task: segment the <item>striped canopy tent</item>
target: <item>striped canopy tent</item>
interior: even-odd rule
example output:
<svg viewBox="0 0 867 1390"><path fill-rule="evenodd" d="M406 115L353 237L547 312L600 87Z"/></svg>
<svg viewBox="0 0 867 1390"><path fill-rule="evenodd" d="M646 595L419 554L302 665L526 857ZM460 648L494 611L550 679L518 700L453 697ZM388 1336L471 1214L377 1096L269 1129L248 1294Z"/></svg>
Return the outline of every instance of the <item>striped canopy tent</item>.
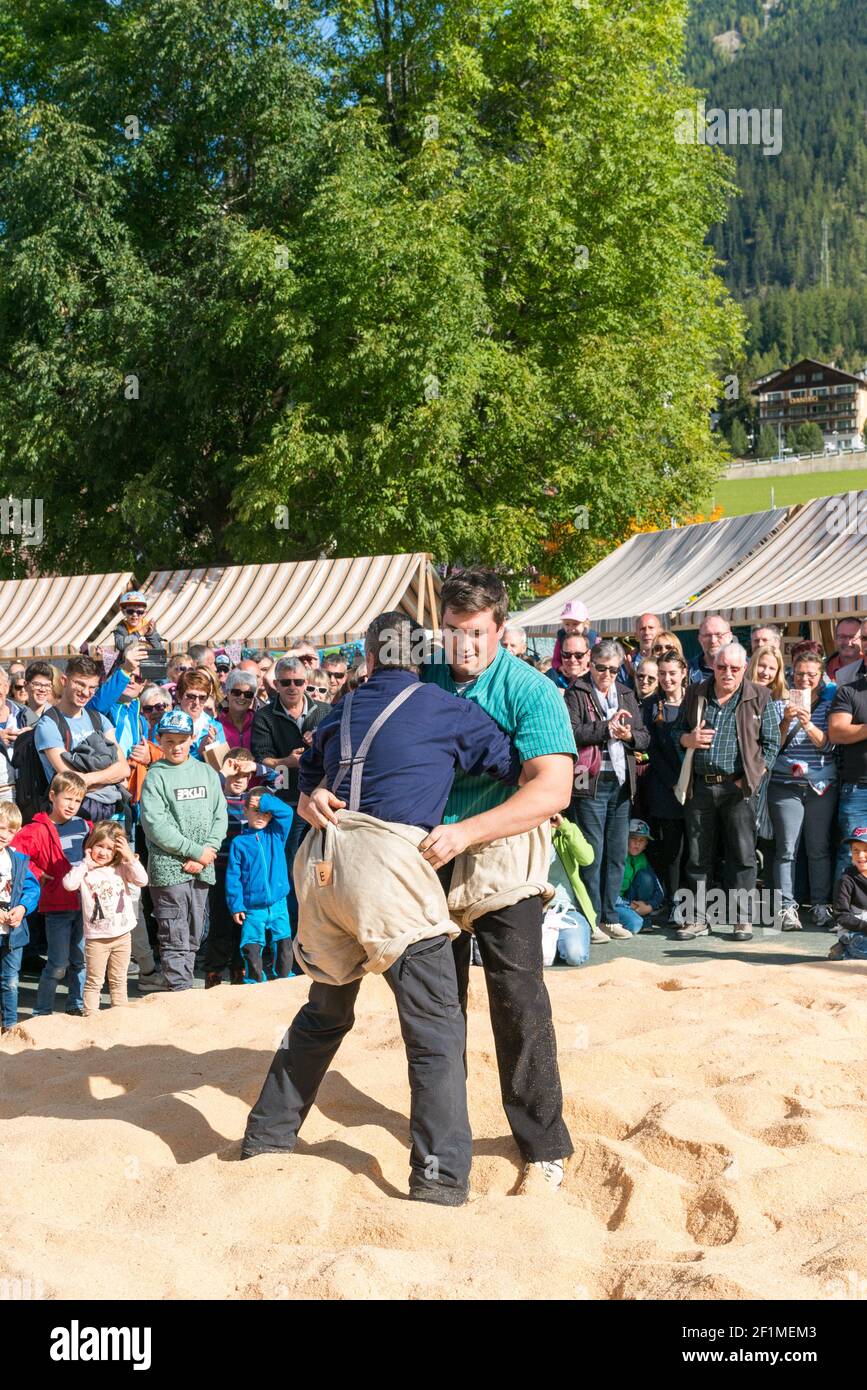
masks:
<svg viewBox="0 0 867 1390"><path fill-rule="evenodd" d="M827 651L833 650L833 621L840 616L867 613L867 490L815 499L794 509L788 523L765 540L736 569L712 585L682 611L681 624L697 627L708 612L720 613L736 624L774 623L794 629L806 620L818 637L819 629Z"/></svg>
<svg viewBox="0 0 867 1390"><path fill-rule="evenodd" d="M533 636L553 635L559 627L559 616L567 600L581 600L587 607L593 627L599 632L610 633L633 631L640 615L650 610L670 625L678 612L752 552L756 546L779 530L789 514L787 509L776 509L759 513L635 535L581 577L511 619Z"/></svg>
<svg viewBox="0 0 867 1390"><path fill-rule="evenodd" d="M104 625L110 614L117 611L119 596L134 585L132 573L120 573L67 577L50 577L0 581L0 657L7 659L33 657L66 657L72 655Z"/></svg>
<svg viewBox="0 0 867 1390"><path fill-rule="evenodd" d="M372 619L386 610L400 610L429 627L437 627L439 580L426 553L407 554L151 572L143 588L149 599L148 615L171 650L179 652L195 642L217 643L232 641L259 648L285 649L292 637L306 636L319 646L360 639ZM108 641L113 623L100 634L99 641Z"/></svg>

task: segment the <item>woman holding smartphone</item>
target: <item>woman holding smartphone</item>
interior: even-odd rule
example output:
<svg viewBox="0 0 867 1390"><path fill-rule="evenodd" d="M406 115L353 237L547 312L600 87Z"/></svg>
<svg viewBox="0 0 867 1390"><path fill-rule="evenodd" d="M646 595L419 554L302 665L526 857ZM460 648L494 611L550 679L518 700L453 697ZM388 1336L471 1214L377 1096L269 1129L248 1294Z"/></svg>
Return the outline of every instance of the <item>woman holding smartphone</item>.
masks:
<svg viewBox="0 0 867 1390"><path fill-rule="evenodd" d="M649 739L634 692L616 678L626 657L619 642L603 639L592 648L588 675L578 677L564 694L578 749L573 796L567 815L577 823L594 850L594 859L583 875L600 925L592 930L591 941L597 944L633 935L619 924L616 906L621 888L627 849L631 802L637 787L635 753L648 749Z"/></svg>
<svg viewBox="0 0 867 1390"><path fill-rule="evenodd" d="M786 697L774 701L780 724L781 748L771 773L768 794L768 806L776 843L773 882L781 897L781 906L775 925L785 931L802 929L794 892L794 875L801 838L805 838L814 926L834 927L830 904L833 884L832 830L836 809L838 788L836 760L827 735L828 716L836 685L823 684L824 659L815 652L803 651L794 658L791 690Z"/></svg>

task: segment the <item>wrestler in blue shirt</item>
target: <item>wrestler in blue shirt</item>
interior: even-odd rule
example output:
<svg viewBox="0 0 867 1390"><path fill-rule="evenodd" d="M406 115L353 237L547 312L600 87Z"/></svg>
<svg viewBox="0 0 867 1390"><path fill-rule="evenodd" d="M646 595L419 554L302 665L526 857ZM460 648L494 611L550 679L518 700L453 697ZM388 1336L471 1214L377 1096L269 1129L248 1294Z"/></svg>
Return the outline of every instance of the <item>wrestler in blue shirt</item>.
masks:
<svg viewBox="0 0 867 1390"><path fill-rule="evenodd" d="M414 825L430 831L441 822L456 770L475 776L486 775L514 786L520 776L521 762L505 732L472 701L459 698L432 684L424 684L395 711L371 743L364 766L359 811L382 820ZM354 755L376 717L406 686L418 684L418 677L408 670L376 668L370 678L356 690L351 710L351 740ZM318 727L311 747L303 754L299 767L300 792L309 795L324 781L330 790L337 776L340 757L340 724L344 703L340 701ZM337 795L348 801L351 775L348 771Z"/></svg>

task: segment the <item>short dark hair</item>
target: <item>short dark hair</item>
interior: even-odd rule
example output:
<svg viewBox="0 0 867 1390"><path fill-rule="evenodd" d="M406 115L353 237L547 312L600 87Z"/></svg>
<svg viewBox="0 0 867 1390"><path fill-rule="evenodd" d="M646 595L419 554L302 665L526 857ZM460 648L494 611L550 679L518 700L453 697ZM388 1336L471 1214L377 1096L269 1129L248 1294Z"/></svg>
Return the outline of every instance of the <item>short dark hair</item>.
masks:
<svg viewBox="0 0 867 1390"><path fill-rule="evenodd" d="M71 658L66 665L65 674L89 677L101 677L103 673L102 665L97 663L94 659L88 656L80 655Z"/></svg>
<svg viewBox="0 0 867 1390"><path fill-rule="evenodd" d="M51 667L47 662L41 661L34 661L29 663L25 669L24 676L25 682L30 682L38 676L53 682L54 673Z"/></svg>
<svg viewBox="0 0 867 1390"><path fill-rule="evenodd" d="M444 581L441 590L441 607L444 612L447 607L456 612L477 613L491 608L497 626L503 625L508 615L509 603L508 595L504 582L496 572L479 568L459 571Z"/></svg>
<svg viewBox="0 0 867 1390"><path fill-rule="evenodd" d="M370 623L365 634L365 650L375 655L377 667L384 669L416 670L424 660L426 639L424 630L405 613L396 609L380 615Z"/></svg>
<svg viewBox="0 0 867 1390"><path fill-rule="evenodd" d="M330 666L337 664L341 664L348 668L348 662L347 658L339 653L331 653L323 658L321 669L326 670Z"/></svg>

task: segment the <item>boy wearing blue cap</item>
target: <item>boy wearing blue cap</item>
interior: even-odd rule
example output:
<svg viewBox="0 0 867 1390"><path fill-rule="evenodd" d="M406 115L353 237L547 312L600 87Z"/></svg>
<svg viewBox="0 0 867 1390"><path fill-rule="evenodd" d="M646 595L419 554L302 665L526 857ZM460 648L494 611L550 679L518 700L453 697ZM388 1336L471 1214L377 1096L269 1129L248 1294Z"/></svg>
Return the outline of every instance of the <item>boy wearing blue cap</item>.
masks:
<svg viewBox="0 0 867 1390"><path fill-rule="evenodd" d="M195 957L202 938L209 887L215 882L214 861L227 832L228 816L219 776L210 766L189 756L194 733L192 716L182 710L174 710L160 718L154 732L164 759L151 765L144 780L141 797L141 821L148 848L148 880L157 924L163 974L170 991L193 988Z"/></svg>
<svg viewBox="0 0 867 1390"><path fill-rule="evenodd" d="M231 842L226 873L226 898L229 910L241 930L241 951L245 964L245 983L263 982L265 978L262 961L263 950L270 943L272 952L271 978L285 978L292 972L293 952L287 901L290 885L286 863L285 846L294 816L292 807L260 788L251 789L246 795L247 827Z"/></svg>

